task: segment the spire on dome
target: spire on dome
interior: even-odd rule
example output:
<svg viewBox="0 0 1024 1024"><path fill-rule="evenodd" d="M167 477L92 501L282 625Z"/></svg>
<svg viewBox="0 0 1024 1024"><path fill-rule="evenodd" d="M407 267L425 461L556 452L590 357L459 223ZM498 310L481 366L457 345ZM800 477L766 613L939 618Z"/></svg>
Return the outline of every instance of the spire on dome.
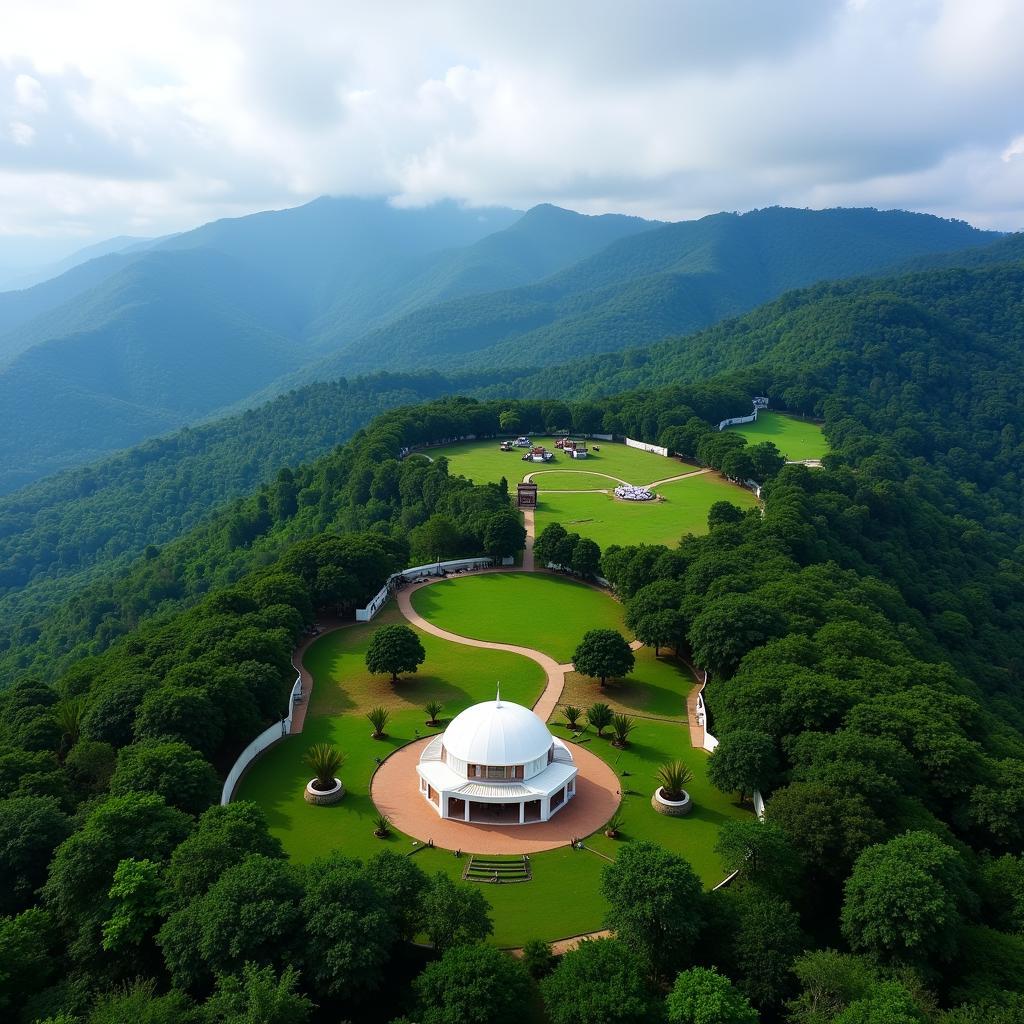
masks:
<svg viewBox="0 0 1024 1024"><path fill-rule="evenodd" d="M500 692L500 683L501 682L497 683L496 698L496 707L501 707Z"/></svg>

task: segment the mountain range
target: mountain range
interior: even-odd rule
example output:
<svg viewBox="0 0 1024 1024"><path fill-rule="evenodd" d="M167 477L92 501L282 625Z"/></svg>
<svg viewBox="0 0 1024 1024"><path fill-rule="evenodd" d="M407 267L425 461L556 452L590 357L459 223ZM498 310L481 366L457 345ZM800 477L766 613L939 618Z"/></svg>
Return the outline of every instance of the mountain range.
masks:
<svg viewBox="0 0 1024 1024"><path fill-rule="evenodd" d="M897 211L769 209L670 224L617 215L590 217L544 204L524 213L502 208L468 209L447 202L420 209L400 209L382 200L323 198L294 209L217 221L169 238L135 243L90 259L28 289L0 294L0 493L183 426L248 406L306 383L379 371L500 369L505 375L687 334L744 312L790 289L819 281L881 271L911 261L999 243L1000 236L959 222Z"/></svg>

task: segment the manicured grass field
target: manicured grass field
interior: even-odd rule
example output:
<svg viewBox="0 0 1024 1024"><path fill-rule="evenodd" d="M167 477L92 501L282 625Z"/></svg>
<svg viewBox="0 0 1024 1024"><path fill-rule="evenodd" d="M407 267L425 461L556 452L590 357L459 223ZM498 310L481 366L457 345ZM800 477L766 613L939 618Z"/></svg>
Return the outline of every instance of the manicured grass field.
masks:
<svg viewBox="0 0 1024 1024"><path fill-rule="evenodd" d="M652 648L641 648L635 652L636 665L633 672L620 680L608 680L602 689L598 681L574 672L567 674L560 704L576 706L584 709L596 702L608 703L615 711L631 715L678 720L686 719L686 695L694 681L686 665L678 661L663 647L661 658L656 658Z"/></svg>
<svg viewBox="0 0 1024 1024"><path fill-rule="evenodd" d="M532 478L541 492L548 490L576 490L599 489L605 490L612 489L620 483L619 479L601 475L591 472L567 470L541 471L534 474Z"/></svg>
<svg viewBox="0 0 1024 1024"><path fill-rule="evenodd" d="M305 661L315 680L304 731L284 741L257 761L239 787L238 798L257 801L292 859L305 863L334 849L364 859L383 849L410 854L421 869L459 880L466 862L446 850L425 848L396 831L385 841L372 836L376 811L368 793L377 760L420 735L430 734L421 705L433 697L445 703L441 727L466 706L492 697L494 681L500 678L503 697L530 706L543 688L543 675L538 665L520 656L457 645L420 633L428 658L418 673L393 686L387 678L368 674L362 662L369 638L380 625L401 619L392 604L371 624L350 627L324 636L308 650ZM588 850L559 849L530 856L532 881L505 885L476 884L491 905L495 944L513 947L535 937L550 940L601 928L606 907L600 892L601 872L623 843L636 839L651 839L686 857L709 888L725 874L713 848L720 823L749 814L707 783L705 752L691 748L685 716L685 696L694 682L685 668L672 659L641 649L633 677L607 686L603 695L595 682L570 674L563 699L583 706L599 698L638 717L628 748L622 752L587 729L579 740L611 765L623 782L622 833L611 841L600 832L586 839ZM622 606L597 591L552 575L495 574L438 583L417 593L416 598L440 597L417 610L439 624L461 632L499 640L511 621L530 631L530 645L565 660L561 622L571 623L566 635L575 637L582 625L621 625ZM335 807L312 807L301 798L310 773L303 756L311 744L327 741L349 754L340 774L349 792ZM684 819L659 815L650 805L658 765L679 757L695 772L689 788L696 808ZM377 703L393 710L386 740L372 741L365 711ZM551 723L554 733L571 741L558 708ZM409 797L419 799L412 779Z"/></svg>
<svg viewBox="0 0 1024 1024"><path fill-rule="evenodd" d="M576 532L597 542L603 549L612 544L663 544L674 547L685 533L707 533L707 512L716 501L726 500L743 508L753 507L757 501L750 491L731 484L714 474L708 473L656 487L656 492L666 499L661 502L633 502L617 501L609 494L547 494L541 489L538 496L538 506L535 516L535 529L538 536L547 524L558 522L571 532Z"/></svg>
<svg viewBox="0 0 1024 1024"><path fill-rule="evenodd" d="M548 654L560 663L568 663L585 630L596 628L610 628L625 631L622 606L600 591L567 578L548 574L512 573L491 573L438 583L415 592L411 597L415 610L427 620L451 632L476 639L524 646Z"/></svg>
<svg viewBox="0 0 1024 1024"><path fill-rule="evenodd" d="M609 739L598 739L591 731L588 747L613 766L622 779L624 798L619 810L624 822L620 837L610 841L601 832L587 839L587 845L613 858L618 845L631 839L651 840L685 857L708 887L724 878L725 871L714 849L719 828L725 820L747 818L750 812L737 805L735 795L719 793L707 779L707 754L690 746L687 724L638 718L627 748L623 752L612 747ZM657 813L649 803L657 785L656 770L668 760L683 760L695 776L686 787L694 802L694 810L684 818L674 818ZM553 732L566 737L567 729L555 726Z"/></svg>
<svg viewBox="0 0 1024 1024"><path fill-rule="evenodd" d="M426 450L431 459L442 455L449 459L450 473L462 475L479 483L496 482L503 476L512 484L521 481L527 473L544 470L566 470L600 472L639 485L687 472L690 467L680 462L612 442L598 442L601 451L594 452L590 441L590 456L585 460L575 460L563 455L554 448L554 438L535 436L531 439L555 452L555 460L545 464L522 462L522 448L511 452L500 452L498 439L465 442Z"/></svg>
<svg viewBox="0 0 1024 1024"><path fill-rule="evenodd" d="M828 446L819 425L774 412L761 412L755 422L727 428L741 433L751 443L773 441L780 451L788 460L795 461L810 459L819 459L827 453Z"/></svg>
<svg viewBox="0 0 1024 1024"><path fill-rule="evenodd" d="M365 670L364 657L370 635L381 625L402 619L396 609L388 608L371 624L348 627L320 638L307 653L305 661L315 680L304 730L270 750L254 764L240 785L236 798L254 800L265 810L272 832L280 838L291 857L306 862L337 847L358 856L369 856L383 847L408 848L408 841L397 837L382 842L371 835L376 811L369 796L369 784L378 757L383 759L400 745L437 730L428 729L423 704L434 698L442 703L441 729L464 707L494 697L496 683L500 680L502 695L530 707L542 691L546 677L537 663L511 653L468 648L420 632L427 657L416 674L402 677L394 687L388 677L371 675ZM303 800L302 788L312 775L304 760L306 749L317 742L330 742L349 756L339 775L349 791L342 802L332 808L313 807ZM378 703L392 710L385 740L373 740L365 712Z"/></svg>

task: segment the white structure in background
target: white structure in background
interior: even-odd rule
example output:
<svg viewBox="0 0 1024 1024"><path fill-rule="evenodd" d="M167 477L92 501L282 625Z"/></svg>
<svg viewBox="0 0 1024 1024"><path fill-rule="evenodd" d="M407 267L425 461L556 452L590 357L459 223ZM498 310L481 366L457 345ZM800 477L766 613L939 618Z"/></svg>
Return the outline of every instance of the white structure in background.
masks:
<svg viewBox="0 0 1024 1024"><path fill-rule="evenodd" d="M615 496L623 500L634 501L650 501L655 498L655 494L647 488L627 484L623 484L614 489Z"/></svg>
<svg viewBox="0 0 1024 1024"><path fill-rule="evenodd" d="M518 704L501 701L499 692L495 700L474 705L455 717L443 734L434 737L424 750L417 766L420 793L430 802L440 817L482 824L526 824L547 820L575 796L577 771L568 745L551 735L543 721L530 710Z"/></svg>

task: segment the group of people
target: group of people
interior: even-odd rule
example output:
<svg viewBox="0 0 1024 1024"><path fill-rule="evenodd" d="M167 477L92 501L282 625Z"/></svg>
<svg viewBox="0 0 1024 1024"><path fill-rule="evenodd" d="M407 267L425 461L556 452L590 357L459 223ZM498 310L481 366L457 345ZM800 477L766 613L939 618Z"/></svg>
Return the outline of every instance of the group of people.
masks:
<svg viewBox="0 0 1024 1024"><path fill-rule="evenodd" d="M623 484L614 489L615 496L623 500L636 501L648 501L655 499L655 494L647 488L627 484Z"/></svg>

